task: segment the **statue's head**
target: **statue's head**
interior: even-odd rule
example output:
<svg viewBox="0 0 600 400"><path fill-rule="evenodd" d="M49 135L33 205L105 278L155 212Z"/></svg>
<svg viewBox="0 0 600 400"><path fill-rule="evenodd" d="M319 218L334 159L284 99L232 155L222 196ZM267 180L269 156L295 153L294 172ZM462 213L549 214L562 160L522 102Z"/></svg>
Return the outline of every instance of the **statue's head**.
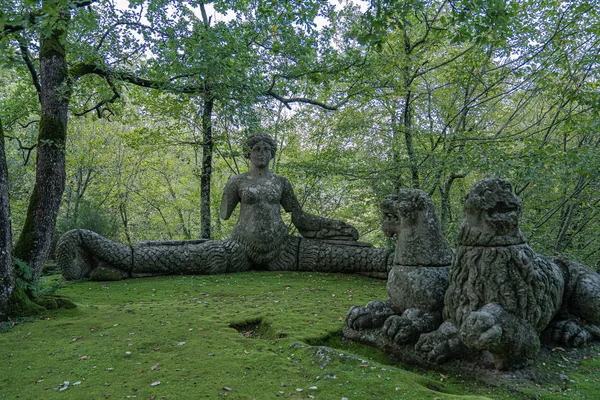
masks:
<svg viewBox="0 0 600 400"><path fill-rule="evenodd" d="M270 146L271 150L271 158L272 160L275 156L277 148L277 145L274 139L269 135L263 132L260 132L247 137L244 147L244 156L249 159L252 149L257 143L261 142L265 142Z"/></svg>
<svg viewBox="0 0 600 400"><path fill-rule="evenodd" d="M394 264L406 266L445 266L450 265L452 258L452 252L442 232L441 226L436 214L434 204L428 195L421 190L404 188L398 190L397 195L389 195L381 201L380 206L382 213L382 230L386 236L391 237L397 235Z"/></svg>
<svg viewBox="0 0 600 400"><path fill-rule="evenodd" d="M381 201L380 206L382 213L382 230L386 236L391 237L397 234L402 225L409 223L417 224L427 221L427 218L419 218L422 213L433 214L435 213L433 204L431 200L423 191L416 189L399 189L397 195L388 195Z"/></svg>
<svg viewBox="0 0 600 400"><path fill-rule="evenodd" d="M524 243L524 238L519 228L519 222L522 211L522 202L513 192L511 184L507 180L492 178L479 181L472 187L464 202L464 215L458 242L463 245L480 246L504 246Z"/></svg>

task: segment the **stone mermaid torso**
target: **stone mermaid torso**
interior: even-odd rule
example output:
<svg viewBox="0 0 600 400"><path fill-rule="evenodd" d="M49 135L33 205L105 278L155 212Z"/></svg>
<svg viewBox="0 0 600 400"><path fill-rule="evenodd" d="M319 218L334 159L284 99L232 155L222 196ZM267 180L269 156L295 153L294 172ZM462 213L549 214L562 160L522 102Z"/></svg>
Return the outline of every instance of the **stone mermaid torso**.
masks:
<svg viewBox="0 0 600 400"><path fill-rule="evenodd" d="M266 266L277 259L289 240L288 229L281 216L281 205L290 213L297 205L290 183L284 178L271 173L262 180L253 179L250 174L246 173L230 178L224 189L221 214L222 218L228 218L239 201L240 205L240 215L231 235L231 239L241 244L250 262L258 266Z"/></svg>

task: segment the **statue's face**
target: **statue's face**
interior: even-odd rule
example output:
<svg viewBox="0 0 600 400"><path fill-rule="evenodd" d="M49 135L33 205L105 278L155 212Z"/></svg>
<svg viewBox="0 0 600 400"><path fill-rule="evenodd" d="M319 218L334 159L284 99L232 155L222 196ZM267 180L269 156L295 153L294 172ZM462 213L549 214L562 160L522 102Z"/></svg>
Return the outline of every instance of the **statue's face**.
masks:
<svg viewBox="0 0 600 400"><path fill-rule="evenodd" d="M521 200L512 192L512 186L506 181L499 179L484 179L473 186L465 200L464 209L463 227L470 229L475 228L477 233L472 235L480 235L479 239L475 236L469 238L469 245L484 245L507 246L522 243L524 239L519 228L519 222L522 210Z"/></svg>
<svg viewBox="0 0 600 400"><path fill-rule="evenodd" d="M251 150L250 159L252 164L258 167L267 167L271 159L271 147L268 143L264 141L260 141L253 146Z"/></svg>

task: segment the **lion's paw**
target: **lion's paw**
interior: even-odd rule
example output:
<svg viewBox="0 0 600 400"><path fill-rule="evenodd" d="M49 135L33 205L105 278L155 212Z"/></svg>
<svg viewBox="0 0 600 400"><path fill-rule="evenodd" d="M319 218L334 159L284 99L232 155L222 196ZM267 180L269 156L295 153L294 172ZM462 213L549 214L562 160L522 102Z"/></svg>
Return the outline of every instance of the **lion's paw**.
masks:
<svg viewBox="0 0 600 400"><path fill-rule="evenodd" d="M403 316L395 315L391 315L385 322L383 326L383 331L389 338L389 339L398 344L402 344L407 343L415 339L418 333L416 326L411 320Z"/></svg>
<svg viewBox="0 0 600 400"><path fill-rule="evenodd" d="M345 325L350 328L356 330L373 329L381 327L389 316L393 314L392 310L386 302L376 301L371 301L366 307L354 306L351 307L345 319Z"/></svg>
<svg viewBox="0 0 600 400"><path fill-rule="evenodd" d="M478 349L488 349L497 346L502 338L503 329L494 315L484 311L479 311L477 312L472 312L466 320L462 323L460 330L460 336L463 343L470 347Z"/></svg>
<svg viewBox="0 0 600 400"><path fill-rule="evenodd" d="M417 308L410 308L405 310L401 316L395 315L388 318L385 322L383 328L386 335L397 344L402 344L414 342L421 334L435 330L439 325L441 321L441 317L440 313L433 313L425 312Z"/></svg>
<svg viewBox="0 0 600 400"><path fill-rule="evenodd" d="M462 344L458 336L458 330L451 322L446 321L435 331L428 333L422 334L415 346L415 349L420 352L426 354L428 360L437 363L446 361L454 357L463 351L464 346Z"/></svg>
<svg viewBox="0 0 600 400"><path fill-rule="evenodd" d="M587 343L592 340L592 334L577 321L573 319L564 319L566 320L553 321L543 334L543 337L557 344L564 345L570 347L579 347Z"/></svg>

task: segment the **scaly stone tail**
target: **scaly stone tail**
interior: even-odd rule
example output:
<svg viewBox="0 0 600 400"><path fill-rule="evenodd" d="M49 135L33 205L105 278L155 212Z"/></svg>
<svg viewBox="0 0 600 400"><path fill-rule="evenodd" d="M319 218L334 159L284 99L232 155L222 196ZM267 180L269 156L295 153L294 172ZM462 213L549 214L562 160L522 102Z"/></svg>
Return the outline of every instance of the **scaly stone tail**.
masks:
<svg viewBox="0 0 600 400"><path fill-rule="evenodd" d="M298 271L316 271L340 273L349 273L360 274L380 278L386 278L393 260L393 252L389 249L376 248L369 245L353 245L337 244L332 241L316 240L302 238L299 246Z"/></svg>
<svg viewBox="0 0 600 400"><path fill-rule="evenodd" d="M64 234L59 240L55 251L57 264L66 280L75 280L89 278L91 271L101 264L124 271L130 271L132 264L132 250L130 246L125 245L114 242L92 231L81 229L75 229Z"/></svg>

